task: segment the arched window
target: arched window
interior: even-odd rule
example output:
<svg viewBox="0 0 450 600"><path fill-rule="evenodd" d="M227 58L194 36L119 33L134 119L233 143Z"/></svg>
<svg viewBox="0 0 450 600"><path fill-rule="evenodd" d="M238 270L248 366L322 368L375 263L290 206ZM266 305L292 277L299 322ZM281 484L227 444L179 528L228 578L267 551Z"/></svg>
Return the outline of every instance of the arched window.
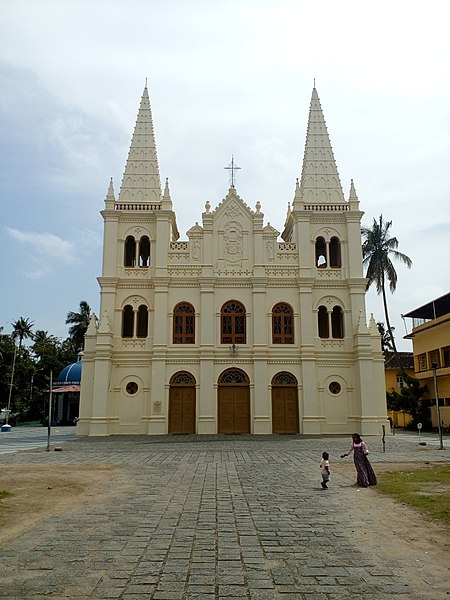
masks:
<svg viewBox="0 0 450 600"><path fill-rule="evenodd" d="M134 236L127 236L125 243L125 248L124 265L127 267L134 267L136 259L136 244Z"/></svg>
<svg viewBox="0 0 450 600"><path fill-rule="evenodd" d="M317 237L315 245L315 254L316 266L319 268L326 268L327 266L326 247L326 243L324 237Z"/></svg>
<svg viewBox="0 0 450 600"><path fill-rule="evenodd" d="M193 306L188 303L179 303L175 308L173 314L173 344L195 344L195 311Z"/></svg>
<svg viewBox="0 0 450 600"><path fill-rule="evenodd" d="M246 343L246 315L245 308L239 301L232 300L223 305L221 312L221 344L239 344Z"/></svg>
<svg viewBox="0 0 450 600"><path fill-rule="evenodd" d="M277 344L294 344L294 327L293 310L288 304L282 303L274 305L272 312L272 343Z"/></svg>
<svg viewBox="0 0 450 600"><path fill-rule="evenodd" d="M139 267L148 267L150 264L150 241L147 236L143 236L140 240L139 245Z"/></svg>
<svg viewBox="0 0 450 600"><path fill-rule="evenodd" d="M318 312L318 325L319 337L324 339L329 338L329 321L327 308L324 306L320 306Z"/></svg>
<svg viewBox="0 0 450 600"><path fill-rule="evenodd" d="M148 335L148 308L144 305L140 305L138 309L137 316L137 338L146 338Z"/></svg>
<svg viewBox="0 0 450 600"><path fill-rule="evenodd" d="M122 337L124 338L133 337L134 327L134 314L133 309L131 305L126 305L123 310L122 315Z"/></svg>
<svg viewBox="0 0 450 600"><path fill-rule="evenodd" d="M330 267L341 268L341 248L340 241L338 237L332 237L329 244Z"/></svg>
<svg viewBox="0 0 450 600"><path fill-rule="evenodd" d="M278 372L272 379L272 386L297 386L297 380L293 374L286 372Z"/></svg>
<svg viewBox="0 0 450 600"><path fill-rule="evenodd" d="M336 339L341 339L344 337L343 316L343 312L341 306L334 306L331 315L332 333L332 337Z"/></svg>

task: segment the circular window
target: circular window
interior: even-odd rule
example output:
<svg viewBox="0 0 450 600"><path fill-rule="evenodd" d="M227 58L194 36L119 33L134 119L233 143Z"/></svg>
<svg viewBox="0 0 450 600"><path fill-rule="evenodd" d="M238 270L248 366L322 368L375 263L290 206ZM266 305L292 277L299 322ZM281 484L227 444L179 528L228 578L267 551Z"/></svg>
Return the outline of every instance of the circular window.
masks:
<svg viewBox="0 0 450 600"><path fill-rule="evenodd" d="M128 394L132 395L137 393L138 389L138 384L135 382L129 382L126 386L126 390Z"/></svg>
<svg viewBox="0 0 450 600"><path fill-rule="evenodd" d="M341 390L341 386L338 382L334 381L329 384L329 391L333 394L339 394Z"/></svg>

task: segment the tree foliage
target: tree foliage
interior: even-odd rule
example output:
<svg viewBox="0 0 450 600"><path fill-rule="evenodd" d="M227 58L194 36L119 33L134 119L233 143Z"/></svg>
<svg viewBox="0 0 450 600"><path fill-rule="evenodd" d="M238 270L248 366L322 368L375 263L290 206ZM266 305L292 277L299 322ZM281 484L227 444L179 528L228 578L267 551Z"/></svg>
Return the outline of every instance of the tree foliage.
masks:
<svg viewBox="0 0 450 600"><path fill-rule="evenodd" d="M387 405L389 410L404 411L411 415L412 419L411 427L416 427L418 423L422 423L424 428L426 429L431 427L431 422L429 400L424 398L424 395L427 391L427 385L422 386L419 380L407 374L404 370L400 369L399 374L403 379L406 385L402 388L400 393L394 391L387 393Z"/></svg>
<svg viewBox="0 0 450 600"><path fill-rule="evenodd" d="M21 317L11 324L13 329L11 334L4 334L4 327L0 325L0 408L6 408L11 391L11 403L10 408L12 413L19 412L21 421L41 419L46 413L46 406L48 402L50 379L51 372L54 381L64 367L76 361L78 352L80 348L80 339L75 330L67 339L63 341L44 330L33 331L34 323L28 318ZM85 320L90 313L89 305L83 300L80 304L80 314L84 315L78 330L83 331ZM14 358L15 354L14 376L12 377ZM26 340L32 342L25 345Z"/></svg>
<svg viewBox="0 0 450 600"><path fill-rule="evenodd" d="M24 339L33 339L33 333L32 329L35 324L27 318L20 317L18 320L12 323L13 329L12 336L19 339L19 347L22 347Z"/></svg>
<svg viewBox="0 0 450 600"><path fill-rule="evenodd" d="M363 259L363 265L366 267L367 289L374 283L376 287L377 293L382 295L386 324L391 341L393 351L396 357L398 366L400 367L400 363L393 333L393 329L390 323L386 293L386 285L389 284L389 288L392 293L396 290L397 282L397 274L391 258L401 262L409 268L413 265L410 258L397 250L398 246L398 241L396 237L391 237L390 232L392 221L384 221L381 214L378 221L374 218L373 223L371 228L365 227L362 228L363 243L362 247Z"/></svg>
<svg viewBox="0 0 450 600"><path fill-rule="evenodd" d="M70 324L69 333L70 338L78 349L84 349L84 337L88 327L92 314L89 304L85 300L81 300L79 306L80 310L77 312L70 311L67 315L66 324Z"/></svg>

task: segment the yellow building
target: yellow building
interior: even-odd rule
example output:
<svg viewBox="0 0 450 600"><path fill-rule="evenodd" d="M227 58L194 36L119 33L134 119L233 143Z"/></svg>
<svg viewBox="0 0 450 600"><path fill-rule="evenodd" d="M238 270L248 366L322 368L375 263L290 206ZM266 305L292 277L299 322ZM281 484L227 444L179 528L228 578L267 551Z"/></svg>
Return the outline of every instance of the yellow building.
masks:
<svg viewBox="0 0 450 600"><path fill-rule="evenodd" d="M438 424L436 402L436 396L439 400L440 422L446 427L450 426L450 293L446 294L402 316L412 318L412 330L405 338L412 339L416 378L420 380L422 385L426 384L428 388L428 397L430 401L432 425L437 428Z"/></svg>

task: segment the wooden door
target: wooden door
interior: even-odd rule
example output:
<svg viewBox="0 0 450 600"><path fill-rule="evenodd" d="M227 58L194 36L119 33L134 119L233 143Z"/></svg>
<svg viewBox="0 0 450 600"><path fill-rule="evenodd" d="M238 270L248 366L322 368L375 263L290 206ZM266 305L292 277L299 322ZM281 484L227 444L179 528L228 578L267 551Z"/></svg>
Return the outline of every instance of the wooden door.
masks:
<svg viewBox="0 0 450 600"><path fill-rule="evenodd" d="M231 434L250 433L250 392L248 386L220 386L218 389L218 433Z"/></svg>
<svg viewBox="0 0 450 600"><path fill-rule="evenodd" d="M273 433L279 433L292 434L299 433L299 420L298 399L297 386L289 381L287 374L283 374L278 377L282 381L286 380L291 384L287 385L272 385L272 429Z"/></svg>
<svg viewBox="0 0 450 600"><path fill-rule="evenodd" d="M189 383L189 376L183 373L174 377L170 387L169 398L169 419L168 432L174 434L194 434L196 426L196 396L195 385L180 385L183 383Z"/></svg>

